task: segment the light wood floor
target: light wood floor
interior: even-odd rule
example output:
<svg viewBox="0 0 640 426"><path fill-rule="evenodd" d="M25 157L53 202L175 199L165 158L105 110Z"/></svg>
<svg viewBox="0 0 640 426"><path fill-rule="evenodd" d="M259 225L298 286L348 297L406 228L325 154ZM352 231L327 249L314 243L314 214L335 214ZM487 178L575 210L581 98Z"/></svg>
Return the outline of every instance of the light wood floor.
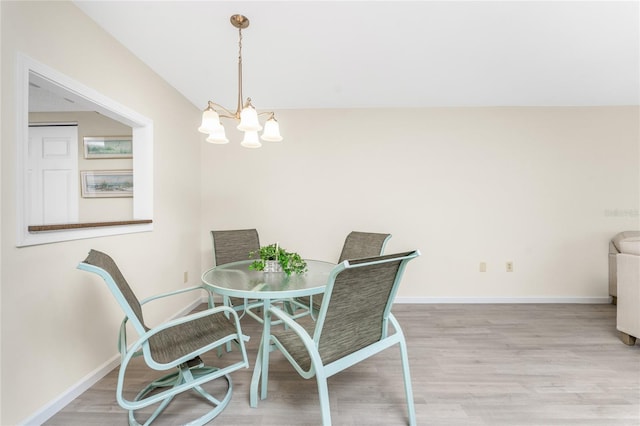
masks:
<svg viewBox="0 0 640 426"><path fill-rule="evenodd" d="M407 336L418 425L634 425L640 425L640 344L630 347L620 342L615 327L615 305L506 304L422 305L403 304L393 309ZM392 348L329 379L333 425L401 425L407 422L398 351ZM321 423L315 381L301 379L278 352L271 356L268 399L259 402L258 408L249 408L248 394L251 370L242 370L233 374L234 386L233 398L226 410L210 423L224 425L316 425ZM114 400L117 369L49 420L46 425L125 425L128 417ZM203 404L198 399L184 398L173 403L155 424L176 426L192 419ZM260 325L248 318L242 318L243 331L252 336L248 348L252 367L260 335ZM132 371L131 386L153 376L141 366ZM214 354L205 360L213 364L237 358L239 352L235 351L218 359Z"/></svg>

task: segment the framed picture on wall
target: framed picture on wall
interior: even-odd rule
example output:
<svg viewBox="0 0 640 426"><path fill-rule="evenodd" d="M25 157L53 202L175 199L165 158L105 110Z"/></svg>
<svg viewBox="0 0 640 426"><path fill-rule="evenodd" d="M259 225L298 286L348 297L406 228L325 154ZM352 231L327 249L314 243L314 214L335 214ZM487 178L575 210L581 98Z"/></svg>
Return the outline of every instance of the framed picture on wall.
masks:
<svg viewBox="0 0 640 426"><path fill-rule="evenodd" d="M101 198L124 197L133 197L133 170L98 170L94 171L81 171L81 194L83 198Z"/></svg>
<svg viewBox="0 0 640 426"><path fill-rule="evenodd" d="M132 136L105 136L101 137L83 137L84 151L84 158L88 159L109 158L132 158L133 154L132 147Z"/></svg>

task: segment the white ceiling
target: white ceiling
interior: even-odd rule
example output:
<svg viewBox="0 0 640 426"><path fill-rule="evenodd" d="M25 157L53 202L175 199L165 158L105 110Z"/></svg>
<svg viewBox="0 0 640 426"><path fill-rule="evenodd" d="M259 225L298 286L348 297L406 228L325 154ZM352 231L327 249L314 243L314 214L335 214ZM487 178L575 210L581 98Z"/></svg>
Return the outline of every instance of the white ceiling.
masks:
<svg viewBox="0 0 640 426"><path fill-rule="evenodd" d="M640 105L640 63L639 2L523 1L279 1L74 1L76 5L199 108L211 100L235 111L237 100L238 31L228 22L231 14L240 13L250 18L251 24L243 33L244 97L250 96L258 109L384 107L491 106Z"/></svg>
<svg viewBox="0 0 640 426"><path fill-rule="evenodd" d="M57 84L30 71L29 76L29 99L28 104L29 108L29 112L64 112L87 111L96 111L95 104Z"/></svg>

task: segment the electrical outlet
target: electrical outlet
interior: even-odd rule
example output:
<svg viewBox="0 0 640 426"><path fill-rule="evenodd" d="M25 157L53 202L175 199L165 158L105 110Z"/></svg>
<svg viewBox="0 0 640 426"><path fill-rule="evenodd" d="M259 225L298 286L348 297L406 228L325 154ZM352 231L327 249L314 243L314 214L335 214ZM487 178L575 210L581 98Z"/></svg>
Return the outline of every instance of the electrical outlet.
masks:
<svg viewBox="0 0 640 426"><path fill-rule="evenodd" d="M486 262L480 262L479 267L479 272L486 272L487 268Z"/></svg>
<svg viewBox="0 0 640 426"><path fill-rule="evenodd" d="M512 261L508 261L507 263L506 261L506 272L513 272L514 270L514 266Z"/></svg>
<svg viewBox="0 0 640 426"><path fill-rule="evenodd" d="M183 282L186 283L188 282L188 271L185 271L183 277Z"/></svg>

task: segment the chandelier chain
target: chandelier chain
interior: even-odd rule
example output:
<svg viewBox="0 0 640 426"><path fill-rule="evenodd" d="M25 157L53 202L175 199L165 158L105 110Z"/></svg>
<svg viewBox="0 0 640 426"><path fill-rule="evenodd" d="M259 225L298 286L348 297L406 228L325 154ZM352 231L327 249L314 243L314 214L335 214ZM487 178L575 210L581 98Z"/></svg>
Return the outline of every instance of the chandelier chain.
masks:
<svg viewBox="0 0 640 426"><path fill-rule="evenodd" d="M239 32L239 60L241 60L242 56L242 30L240 27Z"/></svg>
<svg viewBox="0 0 640 426"><path fill-rule="evenodd" d="M243 105L242 81L243 77L242 72L242 28L238 28L239 33L238 52L239 50L238 63L238 99L236 113L236 118L240 119L240 113L242 109Z"/></svg>

